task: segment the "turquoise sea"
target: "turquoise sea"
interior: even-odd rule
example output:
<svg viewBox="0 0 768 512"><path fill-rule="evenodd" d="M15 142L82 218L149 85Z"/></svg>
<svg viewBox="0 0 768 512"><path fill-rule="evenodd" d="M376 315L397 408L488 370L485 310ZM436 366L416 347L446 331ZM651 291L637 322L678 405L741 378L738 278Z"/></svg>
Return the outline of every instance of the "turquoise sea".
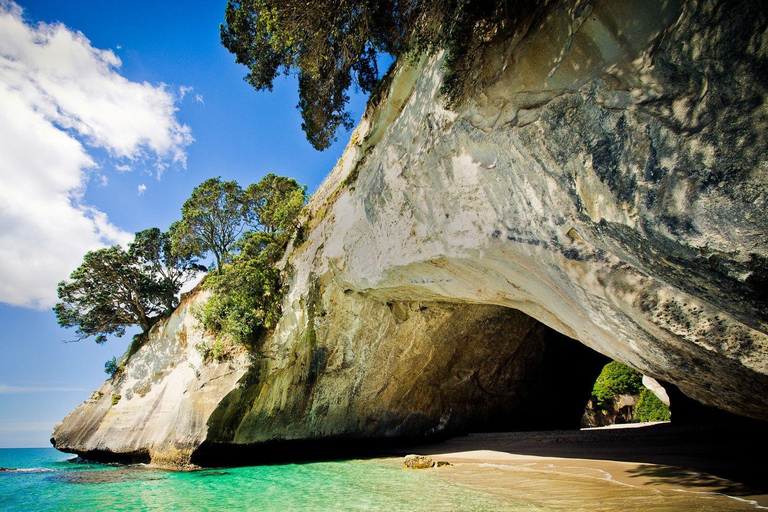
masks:
<svg viewBox="0 0 768 512"><path fill-rule="evenodd" d="M487 494L447 483L424 473L403 470L391 461L362 460L232 468L186 472L159 471L141 466L124 466L75 462L72 455L62 453L50 448L37 449L0 449L0 467L14 468L10 471L0 471L0 510L5 511L235 511L378 510L386 511L407 510L509 510L509 504L503 507Z"/></svg>

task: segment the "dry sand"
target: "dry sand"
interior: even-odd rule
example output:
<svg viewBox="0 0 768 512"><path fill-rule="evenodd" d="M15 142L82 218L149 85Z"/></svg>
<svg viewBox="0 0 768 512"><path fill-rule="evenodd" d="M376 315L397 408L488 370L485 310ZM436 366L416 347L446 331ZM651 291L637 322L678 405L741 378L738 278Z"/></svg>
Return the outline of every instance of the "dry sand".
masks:
<svg viewBox="0 0 768 512"><path fill-rule="evenodd" d="M658 424L641 428L599 429L572 431L472 434L436 444L412 448L411 453L430 455L436 460L451 462L453 466L428 470L437 478L485 492L516 510L648 510L751 510L768 507L768 473L764 468L767 432L756 430L745 431L731 427L679 427L668 424Z"/></svg>

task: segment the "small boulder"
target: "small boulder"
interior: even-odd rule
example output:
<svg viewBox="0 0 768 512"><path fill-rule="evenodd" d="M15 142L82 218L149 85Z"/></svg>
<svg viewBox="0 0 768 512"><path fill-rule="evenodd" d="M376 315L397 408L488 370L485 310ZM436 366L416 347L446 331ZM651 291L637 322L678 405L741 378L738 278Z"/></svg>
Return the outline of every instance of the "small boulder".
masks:
<svg viewBox="0 0 768 512"><path fill-rule="evenodd" d="M431 457L412 454L406 456L403 462L403 469L424 469L438 467L450 466L450 463L443 461L434 461Z"/></svg>

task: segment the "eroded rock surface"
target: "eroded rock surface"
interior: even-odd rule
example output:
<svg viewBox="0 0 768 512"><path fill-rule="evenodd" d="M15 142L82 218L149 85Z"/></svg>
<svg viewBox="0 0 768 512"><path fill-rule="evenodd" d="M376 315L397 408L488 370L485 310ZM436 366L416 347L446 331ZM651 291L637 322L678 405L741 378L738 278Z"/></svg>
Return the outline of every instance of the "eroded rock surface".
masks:
<svg viewBox="0 0 768 512"><path fill-rule="evenodd" d="M51 441L57 449L96 459L150 462L163 466L184 467L189 463L191 453L206 438L208 418L224 396L235 386L248 367L250 357L242 350L233 352L225 362L204 361L196 345L213 341L203 336L189 310L195 300L205 299L205 295L185 300L169 319L155 326L150 332L148 340L128 362L124 371L109 380L56 426Z"/></svg>
<svg viewBox="0 0 768 512"><path fill-rule="evenodd" d="M411 88L400 114L383 131L375 114L365 118L344 158L313 203L318 226L291 257L299 274L292 296L298 301L316 275L379 301L424 300L492 304L515 308L611 357L629 364L645 374L672 383L697 400L738 414L768 419L768 351L766 294L768 138L765 77L768 54L767 10L750 2L560 2L537 16L503 48L495 48L477 77L478 89L468 103L455 111L445 110L437 97L440 80L439 61L421 61L417 80L393 80L394 97L405 97L401 87Z"/></svg>
<svg viewBox="0 0 768 512"><path fill-rule="evenodd" d="M157 335L129 365L123 382L104 384L103 398L76 409L54 433L57 445L76 450L169 452L173 446L189 454L202 444L210 455L215 448L291 440L396 439L477 429L536 428L570 420L588 372L573 370L603 362L572 339L672 385L696 400L741 415L768 420L768 216L765 209L768 177L768 14L758 1L554 1L521 23L518 34L490 50L467 102L452 112L439 99L441 55L398 70L384 99L366 113L343 157L312 201L302 240L287 255L293 277L279 326L261 345L246 374L244 358L191 371L192 351ZM139 373L151 350L167 351L166 359L156 359L157 379ZM564 403L560 416L552 418L553 403ZM116 406L108 406L112 393L124 396ZM152 381L143 398L135 386Z"/></svg>

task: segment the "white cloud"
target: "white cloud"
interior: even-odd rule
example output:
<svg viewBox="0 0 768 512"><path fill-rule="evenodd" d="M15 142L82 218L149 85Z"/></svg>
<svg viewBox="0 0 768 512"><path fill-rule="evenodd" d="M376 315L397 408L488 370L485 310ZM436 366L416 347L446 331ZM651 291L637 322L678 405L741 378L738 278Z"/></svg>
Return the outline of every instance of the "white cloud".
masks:
<svg viewBox="0 0 768 512"><path fill-rule="evenodd" d="M96 177L98 177L98 183L100 187L105 187L108 185L109 181L107 176L102 174L100 174Z"/></svg>
<svg viewBox="0 0 768 512"><path fill-rule="evenodd" d="M147 188L145 184L140 184L138 187L138 195L143 195Z"/></svg>
<svg viewBox="0 0 768 512"><path fill-rule="evenodd" d="M56 23L31 26L23 21L21 7L7 0L0 0L0 301L14 305L48 308L56 301L55 285L77 267L86 251L130 240L130 235L111 223L106 214L85 203L84 194L89 175L97 166L87 147L104 148L111 156L133 162L151 160L153 167L171 161L185 166L186 148L193 140L188 126L180 124L176 118L175 95L164 85L130 82L119 74L120 61L112 51L94 48L83 34Z"/></svg>
<svg viewBox="0 0 768 512"><path fill-rule="evenodd" d="M115 170L121 173L126 172L132 171L132 167L128 165L115 165Z"/></svg>
<svg viewBox="0 0 768 512"><path fill-rule="evenodd" d="M200 94L196 94L195 97L195 101L199 103L204 104L203 96Z"/></svg>
<svg viewBox="0 0 768 512"><path fill-rule="evenodd" d="M180 86L179 89L179 99L180 101L184 99L187 93L193 92L194 88L190 86Z"/></svg>

